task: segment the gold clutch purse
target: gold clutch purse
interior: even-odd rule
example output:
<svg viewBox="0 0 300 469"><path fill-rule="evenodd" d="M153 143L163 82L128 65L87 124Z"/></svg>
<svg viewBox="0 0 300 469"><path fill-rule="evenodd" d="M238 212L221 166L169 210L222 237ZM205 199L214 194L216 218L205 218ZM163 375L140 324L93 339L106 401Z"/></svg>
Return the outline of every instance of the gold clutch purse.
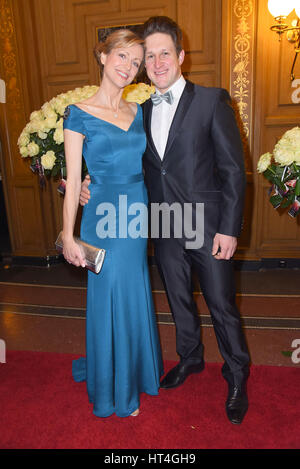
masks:
<svg viewBox="0 0 300 469"><path fill-rule="evenodd" d="M79 245L84 255L86 263L86 268L97 274L99 273L102 267L105 255L105 249L98 248L83 241L80 238L74 237L75 242ZM55 243L56 248L58 252L62 253L63 250L62 231L59 234L57 239Z"/></svg>

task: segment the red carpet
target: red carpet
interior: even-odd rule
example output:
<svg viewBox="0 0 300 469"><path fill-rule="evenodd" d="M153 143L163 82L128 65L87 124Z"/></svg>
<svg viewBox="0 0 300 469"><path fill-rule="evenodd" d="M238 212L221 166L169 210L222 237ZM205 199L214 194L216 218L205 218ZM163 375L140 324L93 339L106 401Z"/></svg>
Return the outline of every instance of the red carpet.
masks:
<svg viewBox="0 0 300 469"><path fill-rule="evenodd" d="M227 386L221 375L221 364L207 364L205 371L199 375L192 375L183 386L173 390L161 390L159 396L154 397L141 395L141 413L137 418L119 418L115 416L103 419L95 417L92 413L92 408L87 399L85 383L74 383L71 374L71 360L76 357L71 355L33 352L7 352L6 364L0 364L0 413L1 417L0 434L0 448L5 449L95 449L203 449L207 448L230 449L278 448L283 449L300 448L300 369L295 367L252 366L248 387L249 409L242 426L234 426L227 420L224 407L227 391ZM174 364L168 361L165 365L166 371Z"/></svg>

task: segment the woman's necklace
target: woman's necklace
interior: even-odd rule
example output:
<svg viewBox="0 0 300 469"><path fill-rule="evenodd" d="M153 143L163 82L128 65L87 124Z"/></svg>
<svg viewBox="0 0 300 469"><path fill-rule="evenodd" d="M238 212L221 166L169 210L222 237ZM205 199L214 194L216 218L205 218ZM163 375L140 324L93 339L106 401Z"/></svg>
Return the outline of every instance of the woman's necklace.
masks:
<svg viewBox="0 0 300 469"><path fill-rule="evenodd" d="M114 116L116 118L118 118L119 109L118 105L116 109L113 109L113 107L111 108Z"/></svg>

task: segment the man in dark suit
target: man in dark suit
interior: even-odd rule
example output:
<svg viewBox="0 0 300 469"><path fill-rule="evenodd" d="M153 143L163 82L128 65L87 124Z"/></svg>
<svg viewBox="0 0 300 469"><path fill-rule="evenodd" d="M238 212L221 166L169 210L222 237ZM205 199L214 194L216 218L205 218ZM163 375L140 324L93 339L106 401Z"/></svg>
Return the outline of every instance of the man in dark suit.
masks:
<svg viewBox="0 0 300 469"><path fill-rule="evenodd" d="M245 187L245 176L242 145L228 93L224 89L202 87L185 80L181 74L184 52L181 45L182 33L177 24L168 17L152 17L143 25L143 36L145 40L145 63L148 76L156 88L156 93L143 105L145 130L147 135L147 146L143 159L144 174L151 206L165 204L171 205L175 203L183 208L192 204L192 225L197 221L197 206L204 204L204 226L198 227L203 233L203 244L191 248L187 243L187 236L178 237L175 233L178 216L173 219L170 237L165 237L159 227L160 236L153 238L156 262L163 281L176 327L176 348L181 361L161 380L161 388L166 389L174 388L182 384L191 373L201 373L204 367L203 350L200 334L200 322L192 292L192 267L196 270L204 297L210 311L219 349L224 359L222 373L228 384L228 394L225 406L228 418L233 423L240 425L248 409L246 386L249 370L249 357L238 310L235 301L234 273L231 259L236 249L238 237L241 229ZM81 194L81 204L87 201L84 188ZM193 232L190 225L184 232Z"/></svg>
<svg viewBox="0 0 300 469"><path fill-rule="evenodd" d="M186 239L174 237L153 239L156 260L166 291L176 326L176 344L180 362L162 380L161 387L167 389L181 385L190 374L204 370L203 347L200 337L200 323L193 297L191 271L193 266L197 273L202 291L210 312L220 351L225 361L222 372L229 386L226 408L228 417L232 423L241 423L248 407L246 384L249 371L249 357L235 300L234 276L231 258L235 252L241 228L245 186L245 176L242 145L228 93L222 89L201 87L184 80L180 70L185 56L181 44L182 34L177 24L167 17L152 17L143 25L143 36L145 40L145 63L148 76L156 88L155 96L144 103L144 123L148 142L143 161L146 185L151 203L179 203L182 207L190 202L204 204L204 242L202 248L186 249Z"/></svg>

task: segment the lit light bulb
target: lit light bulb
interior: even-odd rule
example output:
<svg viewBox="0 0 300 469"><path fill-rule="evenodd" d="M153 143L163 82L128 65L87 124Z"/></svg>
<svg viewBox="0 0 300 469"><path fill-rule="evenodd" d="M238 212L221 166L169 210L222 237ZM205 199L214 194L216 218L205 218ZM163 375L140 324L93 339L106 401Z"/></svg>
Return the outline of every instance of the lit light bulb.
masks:
<svg viewBox="0 0 300 469"><path fill-rule="evenodd" d="M294 0L268 0L268 8L272 16L277 17L282 16L287 17L291 12L294 8Z"/></svg>

